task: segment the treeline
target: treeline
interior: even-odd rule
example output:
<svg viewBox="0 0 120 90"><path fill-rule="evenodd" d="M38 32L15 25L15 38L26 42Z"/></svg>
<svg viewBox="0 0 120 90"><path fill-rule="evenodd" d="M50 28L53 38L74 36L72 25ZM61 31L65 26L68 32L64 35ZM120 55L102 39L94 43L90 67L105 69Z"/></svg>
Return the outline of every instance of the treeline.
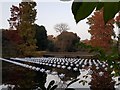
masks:
<svg viewBox="0 0 120 90"><path fill-rule="evenodd" d="M118 15L115 19L111 19L106 25L103 18L103 9L96 11L95 11L93 15L86 20L88 20L87 25L88 23L90 27L88 31L91 35L91 36L90 40L85 41L80 41L80 37L76 34L72 32L70 32L66 31L70 29L68 25L63 23L59 24L56 24L54 28L57 31L55 32L59 32L59 35L55 37L52 35L47 35L47 31L44 26L40 25L38 25L35 23L37 11L37 9L35 9L36 4L37 6L36 2L22 2L18 5L20 6L14 6L13 4L10 10L11 12L11 16L9 19L10 29L4 30L2 30L2 55L6 57L17 56L23 57L28 56L39 56L43 53L47 51L52 52L68 52L85 51L89 52L89 47L100 48L104 51L107 52L113 52L112 50L113 48L115 52L118 52L119 50L120 45L119 44L119 40L115 39L116 38L120 39L119 38L119 36L115 34L114 29L114 25L112 25L116 22L119 22L120 18L120 12Z"/></svg>
<svg viewBox="0 0 120 90"><path fill-rule="evenodd" d="M53 37L53 35L48 35L47 37L47 31L44 26L40 26L36 24L35 24L34 28L36 32L34 40L35 38L36 42L36 47L37 45L36 51L44 51L55 52L53 51L62 52L71 52L76 51L78 50L77 43L81 42L80 41L80 38L77 36L78 35L72 32L64 31L56 37ZM2 47L3 51L2 49L3 53L2 51L3 56L19 56L20 53L18 47L19 49L18 45L22 42L22 38L19 35L17 30L2 30ZM29 51L29 48L28 49Z"/></svg>
<svg viewBox="0 0 120 90"><path fill-rule="evenodd" d="M37 25L35 22L36 19L37 9L35 9L35 7L37 4L36 2L32 1L30 2L23 2L19 3L19 6L12 5L11 9L10 7L11 16L8 20L10 27L10 28L6 30L2 30L3 35L2 36L2 55L5 57L18 57L35 56L39 56L46 51L60 51L64 52L69 51L75 51L77 50L75 45L78 43L80 38L75 34L71 32L68 32L66 31L68 28L66 24L62 24L56 25L56 29L60 29L58 31L62 30L58 36L53 39L53 37L50 41L49 36L47 36L47 31L44 26Z"/></svg>
<svg viewBox="0 0 120 90"><path fill-rule="evenodd" d="M77 44L75 43L79 43L80 39L75 33L66 31L68 28L67 24L56 24L56 28L60 33L57 37L53 37L53 35L47 35L47 31L46 28L42 25L38 25L35 23L34 22L36 17L36 13L37 13L35 8L36 4L35 2L21 2L19 5L19 7L12 5L11 10L10 8L11 13L11 17L8 21L10 25L10 28L5 30L3 28L2 33L2 56L5 57L23 57L30 56L28 57L35 56L40 56L45 52L49 51L50 52L69 52L76 51L78 50L76 46Z"/></svg>

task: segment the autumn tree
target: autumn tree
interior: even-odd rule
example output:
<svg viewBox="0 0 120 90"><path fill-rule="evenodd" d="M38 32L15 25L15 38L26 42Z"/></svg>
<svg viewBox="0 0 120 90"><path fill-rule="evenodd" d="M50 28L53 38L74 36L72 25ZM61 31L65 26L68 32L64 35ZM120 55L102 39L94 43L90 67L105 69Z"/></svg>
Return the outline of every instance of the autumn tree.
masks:
<svg viewBox="0 0 120 90"><path fill-rule="evenodd" d="M36 13L37 13L35 8L36 4L36 2L30 0L26 2L21 2L19 5L19 7L15 6L12 6L11 11L11 16L10 20L8 20L10 24L11 29L12 28L16 28L17 29L20 36L23 40L23 43L19 44L18 46L19 50L23 56L30 56L32 55L32 51L33 53L36 49L37 48L36 45L35 33L36 33L34 28L34 24L36 23L34 23L36 19Z"/></svg>
<svg viewBox="0 0 120 90"><path fill-rule="evenodd" d="M13 57L18 55L19 54L18 51L17 45L21 43L22 43L22 39L21 38L18 34L18 30L2 30L2 53L3 57Z"/></svg>
<svg viewBox="0 0 120 90"><path fill-rule="evenodd" d="M57 31L55 32L63 33L61 32L66 31L70 29L68 25L69 24L63 23L59 23L61 24L56 24L54 27L54 29Z"/></svg>
<svg viewBox="0 0 120 90"><path fill-rule="evenodd" d="M20 22L20 8L18 6L12 5L11 9L10 7L11 15L11 16L8 20L10 26L10 30L17 30L17 28Z"/></svg>
<svg viewBox="0 0 120 90"><path fill-rule="evenodd" d="M57 51L63 51L61 52L68 51L75 51L75 44L79 42L80 38L77 36L78 35L72 32L66 32L68 31L64 32L63 32L59 35L58 35L56 39L57 39L55 43L55 47L59 50Z"/></svg>
<svg viewBox="0 0 120 90"><path fill-rule="evenodd" d="M88 18L88 22L87 22L90 26L90 30L88 31L91 35L91 39L90 42L93 47L100 47L105 50L109 50L111 46L112 41L112 37L114 34L114 30L113 32L114 25L113 27L114 20L113 19L108 21L108 22L109 23L105 24L103 16L103 9L102 9L99 11L94 12L94 16L93 14L92 17Z"/></svg>
<svg viewBox="0 0 120 90"><path fill-rule="evenodd" d="M103 12L103 16L104 24L103 22L104 28L108 28L110 22L109 20L113 19L115 16L120 10L120 2L119 0L115 2L103 2L103 0L98 0L98 2L75 2L77 0L73 0L75 1L72 3L72 12L74 16L76 23L77 23L82 20L86 18L96 9L97 10L101 10L99 9L104 8L102 14ZM108 64L108 67L113 66L115 67L111 68L108 68L110 69L106 72L111 71L115 71L114 77L115 76L120 76L119 70L120 70L119 66L120 66L118 61L115 60L118 59L119 61L120 55L117 53L112 52L112 54L108 55L108 52L107 54L102 52L101 50L98 50L100 58L99 56L100 61L101 60L105 60ZM112 83L110 81L108 85L107 85L104 84L104 88L105 87L104 89L102 84L101 86L100 84L98 86L98 83L100 83L102 82L97 81L97 84L96 82L94 84L94 80L95 81L98 79L99 81L100 77L101 76L97 76L97 77L93 75L92 76L92 81L90 82L92 87L94 87L95 86L94 90L95 89L96 90L96 87L102 87L102 88L98 88L101 90L102 90L103 87L104 90L107 87L112 87L114 88L108 88L110 89L114 89L112 90L116 89L114 87L114 84L110 84ZM106 34L111 32L111 30L110 30L107 32L106 30ZM111 75L110 75L111 73L112 72L108 73L109 75L107 76L113 76ZM109 79L109 80L113 78L111 77L107 79ZM103 79L104 83L106 83L105 79L104 81ZM92 19L91 22L94 22ZM96 22L96 23L100 23L98 22L100 21ZM112 24L110 27L111 29ZM85 13L82 12L86 11L85 12ZM112 63L113 61L115 63ZM108 36L111 38L109 35ZM102 75L105 76L107 75ZM110 62L111 60L112 62ZM94 71L96 71L95 69ZM99 27L98 28L99 30Z"/></svg>

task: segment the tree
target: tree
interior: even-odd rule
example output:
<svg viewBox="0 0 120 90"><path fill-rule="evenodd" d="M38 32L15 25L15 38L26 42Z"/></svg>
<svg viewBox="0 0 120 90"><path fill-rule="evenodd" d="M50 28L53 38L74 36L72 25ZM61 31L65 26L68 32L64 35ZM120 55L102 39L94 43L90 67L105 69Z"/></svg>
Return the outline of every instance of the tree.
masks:
<svg viewBox="0 0 120 90"><path fill-rule="evenodd" d="M17 28L20 22L20 15L21 11L20 13L20 8L14 5L12 5L11 9L10 7L11 15L11 16L9 20L8 20L10 27L10 31L12 29L17 30Z"/></svg>
<svg viewBox="0 0 120 90"><path fill-rule="evenodd" d="M19 32L20 36L24 39L22 40L25 42L20 45L19 46L21 53L26 56L32 55L32 51L33 52L35 51L37 47L36 46L35 31L34 27L34 23L36 19L35 20L36 16L36 12L37 13L35 8L36 4L36 2L32 2L33 1L29 2L21 2L19 5L21 13L20 14L20 23L18 27Z"/></svg>
<svg viewBox="0 0 120 90"><path fill-rule="evenodd" d="M18 31L16 30L2 30L2 53L3 57L13 57L18 55L18 50L17 45L21 43L22 43L22 39L21 38L18 34Z"/></svg>
<svg viewBox="0 0 120 90"><path fill-rule="evenodd" d="M62 52L67 51L75 51L76 49L75 48L75 44L79 42L80 38L75 34L71 32L69 32L65 31L67 32L62 32L61 34L57 36L57 39L55 43L55 47L59 50L57 51L64 51Z"/></svg>
<svg viewBox="0 0 120 90"><path fill-rule="evenodd" d="M112 37L114 34L114 30L113 32L114 25L113 27L114 20L113 19L108 21L109 22L105 24L104 22L103 13L103 9L99 10L93 13L95 14L91 16L93 17L88 18L88 22L87 22L90 26L90 30L88 31L91 35L91 39L90 42L93 47L100 47L104 50L109 50L111 48L112 42Z"/></svg>
<svg viewBox="0 0 120 90"><path fill-rule="evenodd" d="M95 10L99 10L103 7L104 8L103 12L103 16L105 23L106 24L108 24L106 23L110 21L109 20L113 19L115 16L120 10L120 2L119 0L116 2L103 2L104 1L102 0L102 2L97 1L98 2L78 2L80 3L74 1L72 5L72 12L76 21L77 24L80 20L86 19L85 18L87 17L92 13L95 8L97 9ZM115 73L114 75L117 76L118 74L118 76L120 75L119 71L120 73L120 65L117 60L119 60L120 56L118 53L113 53L109 55L108 55L105 53L101 53L101 50L97 50L99 53L99 57L100 55L99 59L102 60L106 60L107 64L108 62L108 67L113 71L114 69ZM110 68L111 65L113 65L113 68ZM113 60L115 63L112 63ZM86 11L85 12L85 13L82 12ZM119 43L118 45L120 45ZM110 72L109 74L111 74ZM97 78L99 78L98 76Z"/></svg>
<svg viewBox="0 0 120 90"><path fill-rule="evenodd" d="M47 36L47 32L44 26L40 26L36 24L35 23L35 28L36 32L35 37L37 41L36 45L39 47L36 49L41 50L46 50L47 48L48 43Z"/></svg>
<svg viewBox="0 0 120 90"><path fill-rule="evenodd" d="M36 45L35 33L36 33L34 28L34 24L36 23L34 23L36 19L35 20L36 16L36 12L37 13L35 8L36 4L37 3L30 0L26 2L21 2L19 5L19 7L15 6L12 6L11 11L11 16L10 20L8 20L10 24L11 29L12 28L15 27L17 29L20 36L23 40L23 43L22 43L18 45L19 49L19 50L23 56L30 56L32 55L32 51L33 53L36 49L37 48Z"/></svg>
<svg viewBox="0 0 120 90"><path fill-rule="evenodd" d="M120 2L119 0L116 2L105 2L102 0L97 0L97 2L74 2L77 0L74 0L73 4L72 5L72 12L76 21L76 23L77 23L82 20L89 16L93 11L93 10L97 9L95 10L100 10L103 6L104 8L103 13L103 17L106 25L108 21L114 18L116 14L120 11ZM99 59L102 60L104 60L108 63L109 71L111 70L112 72L114 69L115 73L114 76L120 75L120 65L116 59L119 60L120 56L119 54L111 53L113 54L108 55L106 54L102 51L98 49L97 51L99 52L99 57L100 55ZM98 80L99 76L97 77L95 77L92 75L93 80L94 80L97 78ZM99 85L93 85L98 83L95 83L91 85L97 86ZM113 65L113 68L110 68L111 65ZM113 61L115 63L112 63L112 59ZM109 74L111 74L110 72ZM101 1L103 2L100 2ZM91 82L92 84L92 81ZM109 84L110 86L110 83Z"/></svg>
<svg viewBox="0 0 120 90"><path fill-rule="evenodd" d="M57 48L55 47L56 37L55 37L52 35L48 35L47 37L48 43L47 47L48 51L54 52L52 51L57 51Z"/></svg>
<svg viewBox="0 0 120 90"><path fill-rule="evenodd" d="M68 25L65 23L59 23L61 24L56 24L54 27L54 29L57 31L55 32L63 33L61 32L66 31L70 29Z"/></svg>
<svg viewBox="0 0 120 90"><path fill-rule="evenodd" d="M89 16L94 10L94 9L99 10L103 7L104 7L103 12L103 16L105 23L106 24L110 19L114 18L116 14L120 11L120 1L118 0L114 2L104 2L104 0L95 0L95 2L74 2L77 0L74 0L73 4L72 5L72 12L76 21L76 23L77 23L82 20ZM120 38L118 41L118 45L120 45ZM118 50L119 52L120 54L120 50ZM85 11L85 13L81 13L84 12Z"/></svg>

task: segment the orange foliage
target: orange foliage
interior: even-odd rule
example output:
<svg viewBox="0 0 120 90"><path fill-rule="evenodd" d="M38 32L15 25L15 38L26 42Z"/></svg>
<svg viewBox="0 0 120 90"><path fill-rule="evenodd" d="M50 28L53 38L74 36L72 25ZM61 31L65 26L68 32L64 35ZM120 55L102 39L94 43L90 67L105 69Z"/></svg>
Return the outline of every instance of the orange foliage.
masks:
<svg viewBox="0 0 120 90"><path fill-rule="evenodd" d="M87 22L90 26L90 30L88 31L91 35L91 37L90 44L94 47L100 47L105 50L109 50L111 46L111 42L112 40L111 36L114 35L114 30L113 32L114 25L113 27L114 20L113 19L109 21L107 21L109 22L105 24L103 16L103 9L102 9L99 11L94 12L94 16L93 14L92 17L88 18L88 22Z"/></svg>

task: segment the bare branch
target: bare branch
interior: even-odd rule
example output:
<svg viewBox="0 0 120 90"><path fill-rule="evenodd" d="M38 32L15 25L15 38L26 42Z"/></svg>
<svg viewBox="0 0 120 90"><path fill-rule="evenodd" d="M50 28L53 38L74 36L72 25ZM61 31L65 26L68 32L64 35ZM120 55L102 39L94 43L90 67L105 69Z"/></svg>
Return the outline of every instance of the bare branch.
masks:
<svg viewBox="0 0 120 90"><path fill-rule="evenodd" d="M56 24L54 27L54 29L57 31L55 32L63 33L61 32L66 31L70 29L68 25L69 24L63 23L59 23L61 24Z"/></svg>

